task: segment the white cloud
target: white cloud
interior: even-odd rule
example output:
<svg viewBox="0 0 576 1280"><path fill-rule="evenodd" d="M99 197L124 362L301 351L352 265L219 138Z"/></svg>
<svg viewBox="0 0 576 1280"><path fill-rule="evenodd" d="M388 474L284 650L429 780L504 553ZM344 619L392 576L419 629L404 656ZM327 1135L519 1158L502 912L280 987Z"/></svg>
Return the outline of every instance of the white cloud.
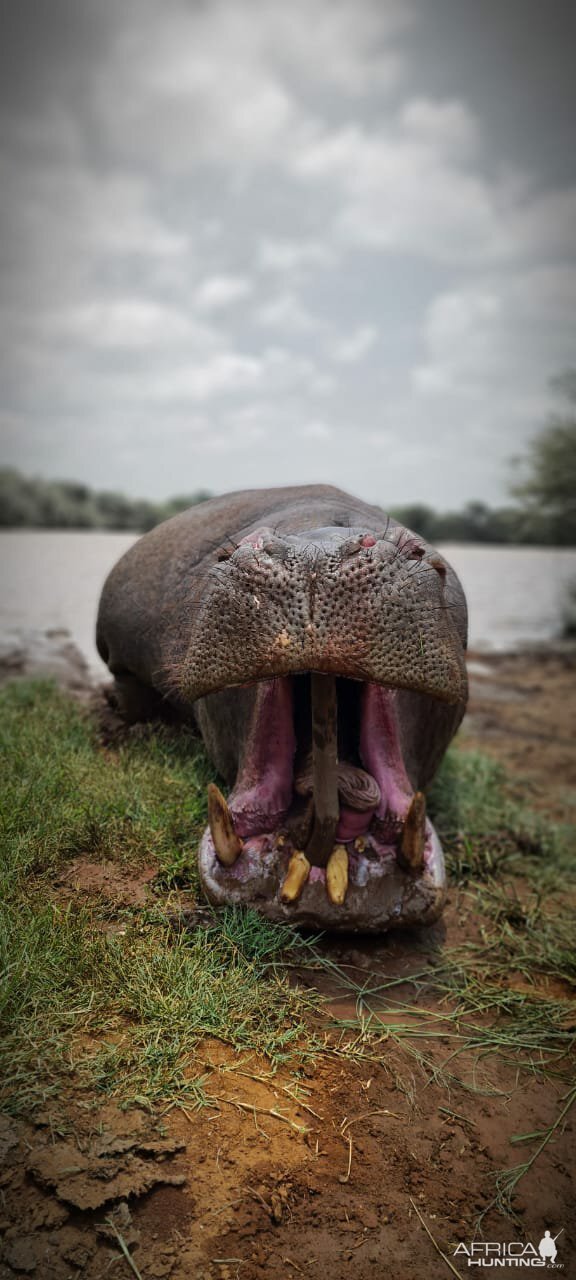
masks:
<svg viewBox="0 0 576 1280"><path fill-rule="evenodd" d="M167 226L151 209L148 186L142 178L111 175L98 175L86 169L73 167L65 171L40 171L29 176L30 215L60 222L58 238L73 246L79 240L94 251L117 255L178 256L187 251L189 243L186 235ZM64 213L65 227L60 221Z"/></svg>
<svg viewBox="0 0 576 1280"><path fill-rule="evenodd" d="M258 253L259 265L264 269L280 273L287 272L294 272L318 266L322 267L329 266L335 263L337 256L334 248L323 242L304 239L297 241L264 238L259 246Z"/></svg>
<svg viewBox="0 0 576 1280"><path fill-rule="evenodd" d="M397 44L398 35L412 20L412 5L398 0L386 0L386 6L363 0L291 0L291 4L259 0L245 7L232 0L214 0L208 5L184 5L178 0L166 0L161 9L149 0L141 0L135 22L130 7L119 12L116 38L108 54L105 68L93 91L92 113L103 135L113 138L116 150L130 159L147 160L157 171L181 174L196 172L206 165L224 169L231 181L243 180L261 166L278 166L282 157L316 135L325 100L362 101L372 93L388 93L401 79L405 63Z"/></svg>
<svg viewBox="0 0 576 1280"><path fill-rule="evenodd" d="M422 396L453 396L480 397L493 404L506 399L525 405L530 418L536 413L545 411L547 381L552 374L571 363L576 339L576 267L538 268L518 274L486 280L481 290L474 282L439 295L428 305L423 330L425 360L413 369L412 380L415 391Z"/></svg>
<svg viewBox="0 0 576 1280"><path fill-rule="evenodd" d="M409 132L394 127L375 134L354 125L327 134L305 146L289 162L295 175L316 186L333 190L336 210L335 230L343 240L370 248L408 252L426 256L433 261L468 262L472 253L486 255L497 248L499 228L498 195L484 179L457 164L446 141L444 123L440 114L441 127L435 137L429 119L423 132L417 132L417 120L412 120Z"/></svg>
<svg viewBox="0 0 576 1280"><path fill-rule="evenodd" d="M178 359L170 362L165 368L153 366L139 373L137 383L129 374L123 377L119 386L126 397L135 397L137 401L160 400L166 403L184 404L224 397L249 396L248 402L236 401L235 413L244 410L252 412L252 421L263 420L259 408L260 398L282 396L295 391L310 397L327 395L334 387L333 380L320 369L313 360L281 347L266 347L257 357L238 350L219 350L211 352L191 352L188 357L179 352Z"/></svg>
<svg viewBox="0 0 576 1280"><path fill-rule="evenodd" d="M143 5L137 24L128 24L118 40L98 89L96 111L105 131L116 136L116 144L126 155L151 158L155 168L180 174L196 171L206 164L226 167L229 173L246 172L263 163L297 134L303 120L299 106L266 56L266 38L277 10L266 20L266 6L262 6L261 21L246 20L246 13L230 2L185 8L168 0L160 13L154 5Z"/></svg>
<svg viewBox="0 0 576 1280"><path fill-rule="evenodd" d="M518 179L511 189L510 207L502 217L499 238L498 252L502 258L533 260L535 256L550 262L565 256L572 259L576 242L576 186L541 192L531 192L528 182Z"/></svg>
<svg viewBox="0 0 576 1280"><path fill-rule="evenodd" d="M223 419L223 425L237 444L246 446L251 443L257 443L267 439L270 434L270 425L274 415L274 407L265 402L247 404L239 409L228 411Z"/></svg>
<svg viewBox="0 0 576 1280"><path fill-rule="evenodd" d="M476 147L478 140L478 127L477 122L468 107L460 100L443 101L415 98L408 101L400 111L400 127L402 132L418 144L429 142L432 147L440 149L444 153L449 152L457 154L462 153L469 158Z"/></svg>
<svg viewBox="0 0 576 1280"><path fill-rule="evenodd" d="M176 230L153 210L148 184L143 178L94 173L82 166L62 167L45 164L35 166L25 165L9 174L9 181L3 183L4 207L3 245L5 250L2 285L2 300L27 310L32 318L45 306L51 309L73 302L83 304L103 296L108 282L124 280L138 275L138 292L147 292L145 278L149 274L156 286L171 277L181 278L184 264L192 266L189 235Z"/></svg>
<svg viewBox="0 0 576 1280"><path fill-rule="evenodd" d="M194 325L189 317L181 311L163 306L151 300L135 298L96 301L49 312L42 319L42 324L48 336L95 347L133 349L172 346L184 343L213 340L213 334Z"/></svg>
<svg viewBox="0 0 576 1280"><path fill-rule="evenodd" d="M576 219L576 187L541 192L535 189L528 175L506 169L497 177L489 177L477 166L481 135L477 119L461 100L436 101L413 98L403 104L396 117L388 117L378 131L356 123L337 128L325 128L284 154L286 170L324 198L330 192L334 211L328 234L344 243L368 249L417 255L436 263L459 266L474 271L544 255L550 260L573 254Z"/></svg>
<svg viewBox="0 0 576 1280"><path fill-rule="evenodd" d="M336 385L332 376L328 374L313 360L305 356L299 355L287 348L274 346L265 349L262 357L264 369L263 381L267 390L278 394L293 390L313 396L323 396L331 394Z"/></svg>
<svg viewBox="0 0 576 1280"><path fill-rule="evenodd" d="M292 293L287 292L279 295L257 309L255 313L255 319L261 325L267 328L277 329L296 334L319 331L323 326L322 321L312 314L304 304Z"/></svg>
<svg viewBox="0 0 576 1280"><path fill-rule="evenodd" d="M486 357L486 349L491 350L491 336L495 329L502 309L502 299L495 293L479 292L471 288L465 291L443 293L433 300L426 311L425 340L429 359L413 370L413 383L416 389L425 394L447 393L453 389L465 373L469 379L475 369L480 369Z"/></svg>
<svg viewBox="0 0 576 1280"><path fill-rule="evenodd" d="M332 438L334 432L332 427L322 420L311 420L301 425L298 429L297 434L304 439L322 441Z"/></svg>
<svg viewBox="0 0 576 1280"><path fill-rule="evenodd" d="M253 284L249 279L243 276L227 275L215 275L204 280L196 291L195 299L198 306L203 310L219 310L224 309L249 295L253 290Z"/></svg>
<svg viewBox="0 0 576 1280"><path fill-rule="evenodd" d="M290 5L280 4L276 7L264 5L260 8L262 50L265 57L279 60L279 64L313 85L316 90L320 87L334 88L353 97L364 97L376 88L379 92L396 84L402 74L403 62L397 50L391 47L391 38L412 21L413 13L411 4L388 0L386 5L369 3L364 0L330 0L330 4L317 0L292 0Z"/></svg>
<svg viewBox="0 0 576 1280"><path fill-rule="evenodd" d="M201 401L224 395L229 395L257 388L262 379L263 369L261 360L235 352L220 352L203 363L172 367L166 375L153 374L148 381L147 394L154 399L164 401Z"/></svg>
<svg viewBox="0 0 576 1280"><path fill-rule="evenodd" d="M360 362L374 346L378 337L377 331L372 325L362 325L351 334L337 342L330 351L330 355L335 361L346 364L354 364Z"/></svg>

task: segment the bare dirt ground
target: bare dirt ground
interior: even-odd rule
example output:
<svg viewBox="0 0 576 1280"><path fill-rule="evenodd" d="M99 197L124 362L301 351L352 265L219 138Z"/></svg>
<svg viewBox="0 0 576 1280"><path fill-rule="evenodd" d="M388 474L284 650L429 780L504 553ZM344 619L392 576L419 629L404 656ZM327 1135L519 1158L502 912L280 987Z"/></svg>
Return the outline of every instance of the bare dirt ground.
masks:
<svg viewBox="0 0 576 1280"><path fill-rule="evenodd" d="M527 1159L526 1148L511 1145L510 1136L547 1130L560 1112L567 1082L518 1073L518 1064L493 1053L479 1065L464 1054L450 1062L451 1040L413 1041L431 1062L452 1072L449 1087L395 1041L388 1024L377 1047L358 1039L356 1061L344 1056L327 1017L327 1052L311 1063L303 1059L299 1081L287 1070L272 1074L268 1063L205 1041L190 1070L203 1070L210 1106L194 1112L174 1108L163 1115L98 1103L71 1087L68 1096L49 1102L33 1125L4 1119L0 1127L0 1228L3 1233L0 1280L25 1275L51 1280L73 1277L154 1280L276 1280L286 1277L374 1280L389 1274L409 1280L469 1272L465 1255L452 1256L459 1241L470 1244L480 1214L485 1239L538 1242L547 1228L559 1236L557 1262L569 1276L574 1266L573 1122L569 1117L518 1186L515 1221L493 1205L496 1173ZM528 803L562 821L573 816L567 792L576 785L574 662L566 656L479 658L472 661L472 702L461 748L488 751L508 767L519 792ZM453 889L443 921L432 929L370 941L339 939L327 944L329 955L359 981L394 974L417 1031L417 996L409 975L438 961L438 948L475 936L480 926L463 893ZM153 893L151 867L132 880L112 867L79 862L55 886L55 894L101 894L112 903L143 904ZM353 1002L322 977L332 1013L344 1020L355 1013ZM576 1029L576 1013L566 991L566 1021ZM319 980L311 971L298 977L310 986ZM439 1032L445 1030L440 999L437 1006Z"/></svg>
<svg viewBox="0 0 576 1280"><path fill-rule="evenodd" d="M469 749L478 749L495 757L505 766L519 796L532 808L540 810L557 821L573 821L576 785L576 663L573 651L562 652L544 651L535 655L514 654L498 657L471 655L469 665L471 697L467 714L460 736L461 745Z"/></svg>

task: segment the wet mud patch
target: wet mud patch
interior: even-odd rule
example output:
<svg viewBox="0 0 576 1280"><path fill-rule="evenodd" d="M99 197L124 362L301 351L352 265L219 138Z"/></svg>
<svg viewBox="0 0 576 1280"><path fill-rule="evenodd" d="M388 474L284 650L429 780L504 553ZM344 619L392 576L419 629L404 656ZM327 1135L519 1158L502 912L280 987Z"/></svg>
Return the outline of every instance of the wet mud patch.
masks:
<svg viewBox="0 0 576 1280"><path fill-rule="evenodd" d="M113 1105L97 1108L81 1106L72 1098L37 1118L35 1124L3 1118L0 1128L0 1146L5 1154L0 1182L2 1191L2 1275L31 1274L42 1280L59 1280L77 1274L97 1278L116 1265L120 1240L127 1249L140 1243L140 1235L132 1216L135 1203L159 1186L183 1187L188 1176L182 1158L186 1143L180 1138L168 1136L160 1123L136 1108L124 1111Z"/></svg>
<svg viewBox="0 0 576 1280"><path fill-rule="evenodd" d="M96 862L87 857L79 857L72 862L55 879L54 884L57 896L63 901L75 901L79 897L95 897L112 906L124 906L138 908L148 905L153 899L152 884L158 873L158 864L152 864L131 870L108 860Z"/></svg>
<svg viewBox="0 0 576 1280"><path fill-rule="evenodd" d="M505 766L523 798L529 800L530 806L561 822L574 820L574 794L576 787L576 752L574 748L574 725L576 717L576 654L572 648L565 651L542 651L502 655L481 654L471 658L469 708L460 733L461 745L467 749L477 749L492 755Z"/></svg>

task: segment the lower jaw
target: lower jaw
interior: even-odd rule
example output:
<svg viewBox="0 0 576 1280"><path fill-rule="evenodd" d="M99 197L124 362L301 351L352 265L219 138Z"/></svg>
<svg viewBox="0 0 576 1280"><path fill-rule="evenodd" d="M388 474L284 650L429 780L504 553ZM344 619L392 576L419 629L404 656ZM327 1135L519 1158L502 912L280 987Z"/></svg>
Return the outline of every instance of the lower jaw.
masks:
<svg viewBox="0 0 576 1280"><path fill-rule="evenodd" d="M400 927L423 926L433 923L441 913L446 899L446 880L442 848L432 824L427 819L426 860L423 871L415 875L399 866L395 849L372 851L369 838L364 851L348 845L348 885L345 900L341 905L333 904L327 894L325 869L313 866L297 901L286 903L281 896L292 850L289 843L279 845L277 835L262 835L245 841L241 859L231 867L223 866L217 858L210 830L206 830L200 846L198 858L201 883L209 901L215 905L240 905L253 908L271 921L292 923L299 926L351 932L380 932Z"/></svg>

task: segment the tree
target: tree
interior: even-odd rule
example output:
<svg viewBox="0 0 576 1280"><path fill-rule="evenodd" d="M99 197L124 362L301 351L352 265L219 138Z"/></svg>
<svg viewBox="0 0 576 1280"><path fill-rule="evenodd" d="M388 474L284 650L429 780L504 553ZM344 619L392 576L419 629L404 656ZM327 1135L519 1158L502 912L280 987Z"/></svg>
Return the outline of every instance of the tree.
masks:
<svg viewBox="0 0 576 1280"><path fill-rule="evenodd" d="M416 503L392 508L390 514L403 525L412 530L420 536L429 541L434 541L436 533L437 516L433 510L425 504Z"/></svg>
<svg viewBox="0 0 576 1280"><path fill-rule="evenodd" d="M551 385L565 396L571 407L566 414L552 418L549 423L531 442L526 462L528 474L525 480L512 488L513 495L524 502L526 514L540 524L545 540L561 545L576 545L576 368L566 371L553 380Z"/></svg>

